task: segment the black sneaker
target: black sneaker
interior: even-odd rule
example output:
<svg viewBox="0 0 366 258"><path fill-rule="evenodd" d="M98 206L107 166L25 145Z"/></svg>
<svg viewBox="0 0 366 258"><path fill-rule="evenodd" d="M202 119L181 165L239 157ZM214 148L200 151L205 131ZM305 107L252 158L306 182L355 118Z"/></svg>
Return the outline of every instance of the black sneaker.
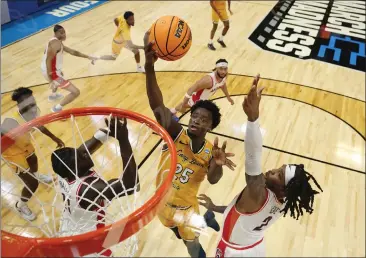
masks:
<svg viewBox="0 0 366 258"><path fill-rule="evenodd" d="M213 46L215 45L209 43L208 46L209 49L214 51L217 49Z"/></svg>
<svg viewBox="0 0 366 258"><path fill-rule="evenodd" d="M225 45L224 41L218 39L217 41L222 47L226 48L226 43Z"/></svg>
<svg viewBox="0 0 366 258"><path fill-rule="evenodd" d="M218 223L215 218L215 214L211 211L209 210L208 209L204 215L204 218L206 222L207 226L213 229L218 232L220 231L220 227Z"/></svg>

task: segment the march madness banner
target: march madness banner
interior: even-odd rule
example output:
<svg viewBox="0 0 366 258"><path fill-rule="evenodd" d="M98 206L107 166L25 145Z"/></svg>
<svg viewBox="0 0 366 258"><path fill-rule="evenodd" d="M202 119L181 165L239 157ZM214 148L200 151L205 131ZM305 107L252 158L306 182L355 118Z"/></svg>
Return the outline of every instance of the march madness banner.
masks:
<svg viewBox="0 0 366 258"><path fill-rule="evenodd" d="M366 1L312 1L286 0L284 1L279 1L271 11L264 19L250 36L249 39L263 49L292 57L304 59L314 59L325 62L361 71L365 71L365 60L366 56L365 51L365 9Z"/></svg>

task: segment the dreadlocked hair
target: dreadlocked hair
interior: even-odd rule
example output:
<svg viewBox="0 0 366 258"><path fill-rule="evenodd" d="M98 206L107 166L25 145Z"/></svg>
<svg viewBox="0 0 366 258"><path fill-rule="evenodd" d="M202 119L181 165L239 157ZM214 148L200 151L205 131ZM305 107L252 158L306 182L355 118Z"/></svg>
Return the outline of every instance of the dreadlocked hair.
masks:
<svg viewBox="0 0 366 258"><path fill-rule="evenodd" d="M198 100L191 108L191 114L198 108L203 108L207 110L211 113L212 117L212 130L216 128L220 123L221 119L221 115L219 107L212 101L210 100Z"/></svg>
<svg viewBox="0 0 366 258"><path fill-rule="evenodd" d="M288 183L285 188L285 207L280 211L284 213L284 218L290 209L290 216L298 220L299 216L303 214L303 209L310 214L313 212L314 195L318 194L319 192L313 189L309 182L311 178L316 185L323 193L322 189L314 177L309 173L304 170L304 164L296 165L295 175ZM295 210L297 214L295 216Z"/></svg>
<svg viewBox="0 0 366 258"><path fill-rule="evenodd" d="M51 157L51 162L54 172L63 178L71 179L75 178L75 175L70 171L72 171L76 174L75 150L74 148L66 147L55 150L52 154Z"/></svg>

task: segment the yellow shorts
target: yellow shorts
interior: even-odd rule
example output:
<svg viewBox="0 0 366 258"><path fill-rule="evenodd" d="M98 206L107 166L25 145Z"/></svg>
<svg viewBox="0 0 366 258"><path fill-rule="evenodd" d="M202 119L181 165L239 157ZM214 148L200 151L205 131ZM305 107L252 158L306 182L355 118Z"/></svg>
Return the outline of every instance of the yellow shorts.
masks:
<svg viewBox="0 0 366 258"><path fill-rule="evenodd" d="M216 13L214 9L212 9L212 19L213 23L218 24L219 20L223 21L221 22L228 21L229 19L229 15L228 17L227 10L225 9L218 9L219 14L220 12L221 18L222 19L220 19L218 14Z"/></svg>
<svg viewBox="0 0 366 258"><path fill-rule="evenodd" d="M33 145L29 144L30 145L27 145L23 152L16 155L6 155L6 153L3 154L3 158L5 159L5 163L9 165L16 173L19 173L27 171L29 169L29 165L27 159L35 153L35 149L34 149Z"/></svg>
<svg viewBox="0 0 366 258"><path fill-rule="evenodd" d="M118 41L113 40L112 43L112 55L115 57L119 56L120 53L123 48L125 48L129 50L135 54L138 53L138 50L134 49L132 49L125 44L125 42L121 43L117 43Z"/></svg>
<svg viewBox="0 0 366 258"><path fill-rule="evenodd" d="M199 214L199 210L198 203L190 206L177 206L167 203L162 206L157 215L162 224L166 227L172 228L177 227L179 234L183 240L188 241L192 241L200 235L194 229L194 225L191 225L191 219L193 214Z"/></svg>

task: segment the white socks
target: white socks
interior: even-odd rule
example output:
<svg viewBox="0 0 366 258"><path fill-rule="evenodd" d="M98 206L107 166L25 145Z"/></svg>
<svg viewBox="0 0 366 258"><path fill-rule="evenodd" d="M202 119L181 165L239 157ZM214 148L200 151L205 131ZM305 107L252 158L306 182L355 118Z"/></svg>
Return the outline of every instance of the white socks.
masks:
<svg viewBox="0 0 366 258"><path fill-rule="evenodd" d="M211 38L209 41L209 44L213 44L213 40Z"/></svg>
<svg viewBox="0 0 366 258"><path fill-rule="evenodd" d="M62 109L62 106L59 104L58 104L54 107L57 109Z"/></svg>
<svg viewBox="0 0 366 258"><path fill-rule="evenodd" d="M27 206L27 203L22 201L20 198L18 202L17 203L17 207L19 208L23 208L21 207Z"/></svg>
<svg viewBox="0 0 366 258"><path fill-rule="evenodd" d="M219 39L219 41L223 41L224 37L222 34Z"/></svg>
<svg viewBox="0 0 366 258"><path fill-rule="evenodd" d="M137 63L137 68L140 68L141 67L140 63Z"/></svg>

